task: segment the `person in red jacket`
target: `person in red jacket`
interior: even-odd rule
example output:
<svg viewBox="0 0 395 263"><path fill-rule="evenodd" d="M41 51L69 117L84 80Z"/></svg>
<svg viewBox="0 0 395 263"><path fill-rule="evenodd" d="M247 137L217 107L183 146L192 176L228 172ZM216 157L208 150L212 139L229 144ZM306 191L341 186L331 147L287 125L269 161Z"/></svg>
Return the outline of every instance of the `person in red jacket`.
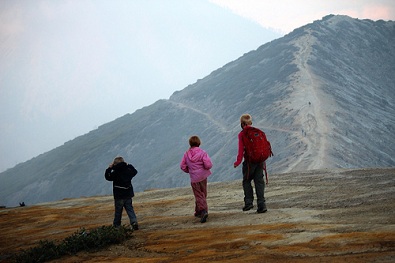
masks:
<svg viewBox="0 0 395 263"><path fill-rule="evenodd" d="M203 150L199 148L201 142L199 136L192 136L189 140L190 149L184 154L180 164L180 168L186 173L190 174L191 185L195 198L195 216L201 218L200 222L205 223L207 219L208 215L207 196L207 179L211 174L212 163L210 158L207 153Z"/></svg>
<svg viewBox="0 0 395 263"><path fill-rule="evenodd" d="M136 215L133 207L132 200L134 193L133 186L131 181L133 177L137 174L137 170L131 164L127 164L122 157L116 157L114 160L105 171L105 179L113 182L113 191L115 211L114 216L113 225L118 228L121 224L123 208L125 209L129 218L130 223L133 230L138 230L138 224Z"/></svg>
<svg viewBox="0 0 395 263"><path fill-rule="evenodd" d="M244 156L244 160L242 168L243 178L242 182L244 194L244 206L242 209L243 211L247 211L253 208L253 204L254 196L253 189L251 183L254 179L255 190L257 198L257 203L258 207L257 212L260 213L265 213L267 210L264 194L265 185L263 171L264 163L252 163L248 161L248 156L246 156L243 140L244 132L243 134L244 129L252 125L252 119L251 115L247 114L243 114L240 118L240 123L242 130L238 135L238 152L236 160L234 163L234 168L240 165Z"/></svg>

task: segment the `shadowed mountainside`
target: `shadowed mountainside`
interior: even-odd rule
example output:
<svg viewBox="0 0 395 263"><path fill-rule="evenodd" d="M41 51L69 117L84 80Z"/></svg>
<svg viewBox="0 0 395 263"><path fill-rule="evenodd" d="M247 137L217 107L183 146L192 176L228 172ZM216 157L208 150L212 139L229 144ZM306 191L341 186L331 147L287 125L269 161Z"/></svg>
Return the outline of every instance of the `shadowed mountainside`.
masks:
<svg viewBox="0 0 395 263"><path fill-rule="evenodd" d="M194 200L191 188L160 189L138 193L133 200L140 227L130 240L95 253L83 252L55 261L60 262L230 262L250 261L255 262L393 262L395 258L395 168L389 169L331 170L318 170L306 172L278 174L273 175L266 190L268 213L258 214L253 210L242 213L243 195L240 180L218 183L209 183L208 197L209 213L208 221L203 225L193 216ZM113 200L111 196L99 196L76 199L71 199L25 207L0 209L0 261L8 262L11 254L38 244L39 240L60 240L70 235L82 227L87 229L111 224L113 216ZM125 211L122 223L128 223Z"/></svg>
<svg viewBox="0 0 395 263"><path fill-rule="evenodd" d="M254 125L263 129L271 142L275 156L268 161L269 172L278 174L295 171L305 171L314 169L335 168L394 167L395 161L395 22L360 20L344 16L331 15L300 28L281 38L266 44L227 64L182 90L176 92L167 100L163 100L112 121L55 149L30 160L0 174L0 205L14 206L23 201L28 204L74 197L111 194L111 184L103 179L104 170L116 155L120 155L133 164L139 172L134 181L136 191L158 188L189 186L189 178L179 168L179 163L184 152L188 147L188 138L192 135L199 135L203 142L201 147L208 152L214 163L212 181L229 181L239 177L240 171L232 168L237 149L237 134L239 130L239 116L247 112L253 115Z"/></svg>

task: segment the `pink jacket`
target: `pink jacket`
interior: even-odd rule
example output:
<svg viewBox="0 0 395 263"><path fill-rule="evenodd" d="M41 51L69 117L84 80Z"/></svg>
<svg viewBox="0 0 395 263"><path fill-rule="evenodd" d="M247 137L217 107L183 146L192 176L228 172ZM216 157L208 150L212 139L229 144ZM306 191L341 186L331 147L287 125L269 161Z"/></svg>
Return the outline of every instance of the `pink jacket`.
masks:
<svg viewBox="0 0 395 263"><path fill-rule="evenodd" d="M212 168L212 163L210 158L206 152L198 147L193 147L186 151L182 159L180 164L180 168L186 173L190 173L190 178L192 183L200 182L207 178L211 173L210 169Z"/></svg>

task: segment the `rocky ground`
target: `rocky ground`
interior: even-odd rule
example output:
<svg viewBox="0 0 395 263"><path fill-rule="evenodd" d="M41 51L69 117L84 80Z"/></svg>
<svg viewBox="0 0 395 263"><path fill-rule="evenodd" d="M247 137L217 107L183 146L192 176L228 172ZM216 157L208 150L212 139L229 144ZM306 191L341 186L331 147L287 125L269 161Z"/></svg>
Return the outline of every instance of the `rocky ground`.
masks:
<svg viewBox="0 0 395 263"><path fill-rule="evenodd" d="M137 193L133 203L139 219L140 229L134 232L131 239L120 245L115 245L95 253L83 252L73 256L63 258L54 262L243 262L395 262L395 168L388 169L324 170L272 175L266 190L268 213L258 214L254 210L242 212L243 194L240 180L230 182L209 184L208 202L210 211L208 221L202 225L193 215L194 199L190 188L155 190ZM101 196L66 200L32 206L21 207L0 209L0 262L8 262L11 254L38 244L39 240L61 240L83 227L87 229L111 224L113 213L113 202L111 196ZM124 212L123 223L127 224L127 217Z"/></svg>

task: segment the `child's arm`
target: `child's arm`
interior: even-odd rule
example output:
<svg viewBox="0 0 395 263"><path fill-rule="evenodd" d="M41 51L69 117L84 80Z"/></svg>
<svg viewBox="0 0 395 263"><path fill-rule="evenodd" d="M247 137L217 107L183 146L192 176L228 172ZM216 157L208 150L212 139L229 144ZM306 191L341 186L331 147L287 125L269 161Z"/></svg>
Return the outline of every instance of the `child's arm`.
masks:
<svg viewBox="0 0 395 263"><path fill-rule="evenodd" d="M238 138L238 152L236 160L234 163L234 168L235 168L239 165L240 165L243 159L244 149L244 144L242 138L242 133L239 133Z"/></svg>
<svg viewBox="0 0 395 263"><path fill-rule="evenodd" d="M205 169L207 170L211 169L213 165L212 166L212 162L210 158L206 152L203 157L203 164Z"/></svg>
<svg viewBox="0 0 395 263"><path fill-rule="evenodd" d="M110 165L105 171L105 179L109 181L113 181L112 172L112 166Z"/></svg>
<svg viewBox="0 0 395 263"><path fill-rule="evenodd" d="M180 165L180 169L184 171L185 173L189 173L189 171L186 161L186 156L185 153L181 161Z"/></svg>
<svg viewBox="0 0 395 263"><path fill-rule="evenodd" d="M131 173L131 177L133 177L138 173L134 166L132 164L128 164L127 166Z"/></svg>

